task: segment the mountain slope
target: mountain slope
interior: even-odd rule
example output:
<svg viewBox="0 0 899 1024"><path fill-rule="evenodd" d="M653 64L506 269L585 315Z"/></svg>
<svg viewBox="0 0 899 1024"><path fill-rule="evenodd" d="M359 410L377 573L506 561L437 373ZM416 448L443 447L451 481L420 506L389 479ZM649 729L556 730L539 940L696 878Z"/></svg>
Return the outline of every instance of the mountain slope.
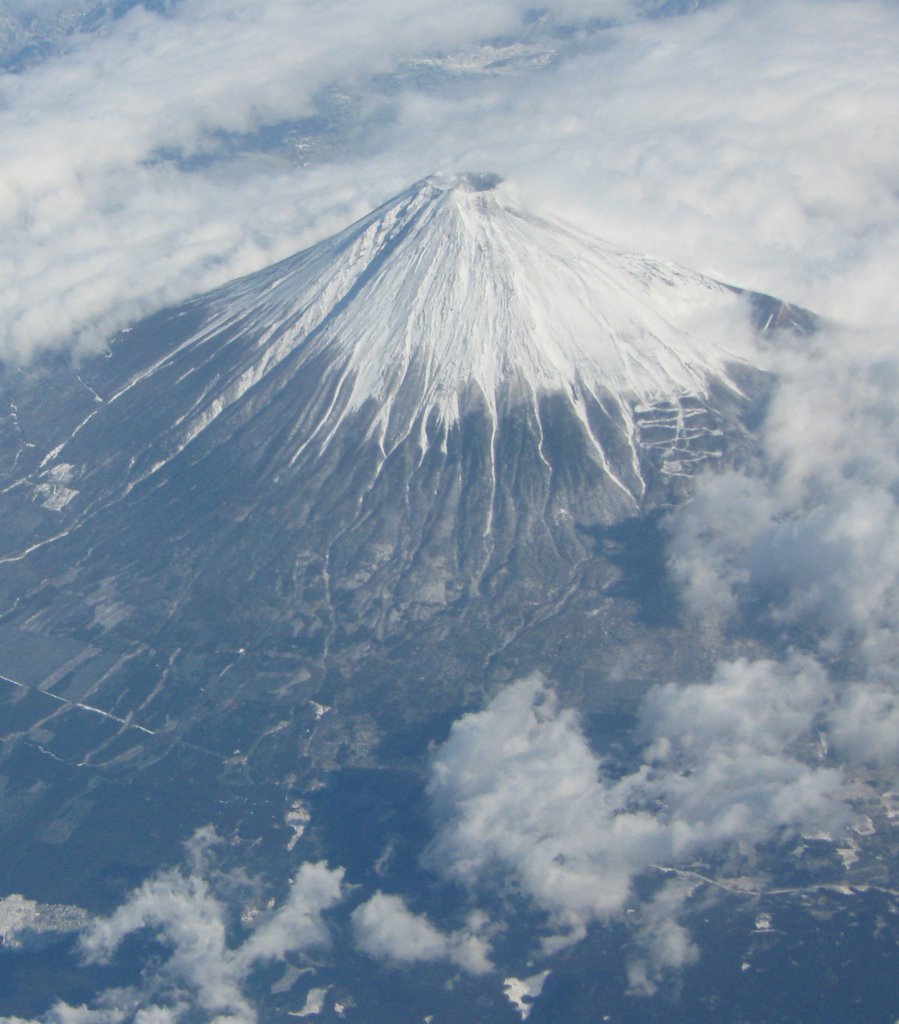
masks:
<svg viewBox="0 0 899 1024"><path fill-rule="evenodd" d="M273 479L291 471L307 454L317 460L345 425L375 442L383 458L409 440L423 457L433 442L445 449L447 434L472 410L486 411L495 437L498 419L514 410L542 431L541 401L560 398L594 461L625 505L637 506L645 490L641 464L669 425L675 454L699 432L665 404L686 398L704 400L715 387L740 394L731 375L748 347L735 318L742 301L735 290L676 267L615 250L575 230L537 218L516 206L492 175L427 178L331 240L138 327L78 376L91 400L89 411L40 462L37 479L53 508L82 494L81 505L115 488L113 480L92 483L105 468L125 483L125 494L156 475L192 443L216 445L267 418L264 461ZM638 436L642 413L651 428L651 440ZM644 415L658 404L659 416Z"/></svg>
<svg viewBox="0 0 899 1024"><path fill-rule="evenodd" d="M74 370L62 357L4 373L0 458L0 673L7 731L0 772L22 782L7 789L0 848L17 891L50 885L42 899L66 900L66 878L99 886L113 859L148 866L167 858L191 829L207 821L276 839L267 824L287 794L302 794L329 771L416 764L447 721L501 680L539 666L586 710L628 710L657 679L694 678L708 655L681 626L666 578L657 513L687 494L696 467L753 458L751 420L768 384L744 358L751 328L806 322L798 311L654 260L622 253L572 228L533 217L490 175L425 179L340 234L286 261L139 323ZM150 806L159 825L152 844L139 836ZM131 840L102 845L111 825ZM122 799L132 784L147 806ZM193 781L190 799L180 791L185 771Z"/></svg>
<svg viewBox="0 0 899 1024"><path fill-rule="evenodd" d="M596 553L593 532L675 500L697 464L744 457L752 444L741 421L763 379L747 362L750 315L783 316L777 305L668 264L619 251L575 229L538 218L521 208L494 175L428 177L336 236L270 268L138 324L75 373L56 365L10 380L11 479L3 491L10 508L0 565L13 623L125 645L148 644L166 658L180 644L220 646L224 637L242 637L233 647L286 646L315 684L347 678L382 644L440 620L439 638L469 622L504 646L529 617L553 607ZM155 713L111 679L118 707L164 721L168 711ZM481 640L466 645L482 662Z"/></svg>

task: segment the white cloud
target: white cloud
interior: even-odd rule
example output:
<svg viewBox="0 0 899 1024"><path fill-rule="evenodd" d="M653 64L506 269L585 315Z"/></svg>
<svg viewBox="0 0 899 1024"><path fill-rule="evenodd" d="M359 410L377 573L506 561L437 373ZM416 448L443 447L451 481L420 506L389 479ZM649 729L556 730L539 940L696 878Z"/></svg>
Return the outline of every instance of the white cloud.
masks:
<svg viewBox="0 0 899 1024"><path fill-rule="evenodd" d="M321 915L343 899L343 869L330 869L323 863L303 863L283 904L259 919L251 934L236 947L228 942L231 907L216 894L214 881L223 882L213 868L212 853L218 838L210 829L201 829L188 845L188 870L177 868L161 872L146 881L110 917L93 919L82 934L79 945L87 962L103 962L113 957L126 937L146 929L154 931L169 951L164 966L143 992L131 994L124 1004L113 992L105 993L97 1003L113 1003L113 1010L99 1004L83 1013L119 1013L109 1021L130 1021L134 1024L163 1024L181 1019L184 1013L201 1011L219 1024L254 1024L257 1012L243 991L243 985L255 965L331 944L330 933ZM45 1020L51 1024L68 1020L59 1014L83 1012L60 1004ZM98 1015L98 1024L108 1019Z"/></svg>
<svg viewBox="0 0 899 1024"><path fill-rule="evenodd" d="M135 1015L134 1020L134 1024L176 1024L180 1014L177 1008L155 1006L140 1008Z"/></svg>
<svg viewBox="0 0 899 1024"><path fill-rule="evenodd" d="M686 929L676 918L691 892L691 886L679 880L664 885L647 904L640 908L640 928L637 935L639 954L631 957L628 964L629 991L650 997L657 991L658 983L664 972L679 970L698 961L699 951Z"/></svg>
<svg viewBox="0 0 899 1024"><path fill-rule="evenodd" d="M81 946L88 961L105 960L112 956L126 937L145 928L157 929L163 941L173 949L164 971L170 983L186 983L194 992L197 1003L204 1011L231 1015L240 1020L253 1021L255 1016L249 1003L242 993L237 965L229 954L226 938L225 907L213 896L204 877L173 870L161 873L145 883L109 918L96 920L82 937Z"/></svg>
<svg viewBox="0 0 899 1024"><path fill-rule="evenodd" d="M329 931L322 917L323 913L341 901L343 897L343 868L331 869L323 862L302 864L283 905L259 925L237 952L236 961L243 968L248 968L254 963L266 960L283 959L287 952L329 946L331 941Z"/></svg>
<svg viewBox="0 0 899 1024"><path fill-rule="evenodd" d="M370 956L400 964L419 962L449 961L475 975L487 973L492 967L489 957L490 949L488 942L477 933L486 922L476 917L469 923L469 927L450 933L441 932L423 915L412 913L402 897L377 892L367 901L354 910L352 918L356 947Z"/></svg>
<svg viewBox="0 0 899 1024"><path fill-rule="evenodd" d="M813 662L800 660L788 666L740 661L721 665L711 683L685 687L669 686L653 689L641 709L641 731L646 744L642 766L616 779L590 749L574 712L560 707L554 692L535 676L503 689L484 710L461 718L434 757L429 790L438 827L427 861L451 879L476 888L509 874L547 915L558 934L544 944L548 951L582 938L589 922L619 914L632 897L632 881L652 865L677 865L699 855L737 855L787 830L840 826L848 817L841 772L809 762L802 752L831 695L823 674ZM670 957L679 932L671 927L665 956L658 951L655 959Z"/></svg>
<svg viewBox="0 0 899 1024"><path fill-rule="evenodd" d="M779 507L763 482L740 473L727 471L706 476L689 501L678 509L669 522L673 523L668 544L668 561L686 602L706 627L717 627L737 611L737 591L748 580L749 568L734 553L745 552L749 538L768 527L773 521Z"/></svg>
<svg viewBox="0 0 899 1024"><path fill-rule="evenodd" d="M814 765L803 750L815 736L814 730L825 714L831 694L825 674L814 661L799 658L784 666L769 661L721 663L710 683L683 687L671 683L651 690L641 709L641 732L650 742L643 756L666 773L660 778L662 798L671 806L674 857L682 856L692 850L715 849L729 842L761 843L777 829L809 827L817 821L833 828L849 816L840 801L844 795L842 775L838 770Z"/></svg>
<svg viewBox="0 0 899 1024"><path fill-rule="evenodd" d="M113 990L101 996L93 1007L85 1005L73 1006L60 1001L53 1006L41 1020L27 1020L17 1017L0 1017L0 1024L124 1024L127 1020L135 1024L172 1024L176 1018L161 1016L152 1012L163 1008L154 1007L148 1015L137 1009L133 993L129 990Z"/></svg>

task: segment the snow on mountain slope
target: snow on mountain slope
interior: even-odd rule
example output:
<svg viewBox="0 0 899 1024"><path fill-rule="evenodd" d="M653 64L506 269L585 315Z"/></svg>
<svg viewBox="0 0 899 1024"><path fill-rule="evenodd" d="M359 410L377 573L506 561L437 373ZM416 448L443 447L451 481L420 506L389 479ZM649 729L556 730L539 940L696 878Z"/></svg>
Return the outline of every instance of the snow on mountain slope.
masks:
<svg viewBox="0 0 899 1024"><path fill-rule="evenodd" d="M386 434L398 417L406 427L435 411L444 423L457 421L465 394L474 388L491 408L505 389L519 396L558 391L575 397L579 387L641 401L704 391L709 375L726 378L726 363L737 356L714 338L695 336L687 329L692 316L736 304L733 290L677 267L622 253L572 229L531 216L510 202L495 175L434 176L422 181L334 239L227 290L213 300L211 321L197 342L239 322L246 331L258 330L258 359L193 422L196 429L263 376L291 350L303 346L310 355L327 350L341 369L341 395L348 412L375 398L381 410L375 423Z"/></svg>
<svg viewBox="0 0 899 1024"><path fill-rule="evenodd" d="M432 175L333 238L182 307L177 316L195 316L199 324L173 347L141 362L116 342L108 365L92 372L99 403L71 435L42 461L45 475L82 462L75 441L92 422L113 423L112 407L132 408L138 393L157 393L146 415L160 415L157 431L142 429L128 467L129 489L156 473L226 414L240 421L290 394L300 376L315 378L317 392L284 416L281 469L292 466L305 454L323 451L342 425L364 411L364 433L386 454L408 439L423 453L469 410L485 410L492 422L511 408L526 406L539 430L541 398L561 395L579 422L594 458L614 480L621 476L594 429L589 408L601 407L627 439L627 461L639 479L638 411L706 393L713 381L737 392L728 368L747 356L748 305L734 289L676 266L619 251L579 230L526 213L495 174ZM666 409L675 433L684 431L683 415Z"/></svg>

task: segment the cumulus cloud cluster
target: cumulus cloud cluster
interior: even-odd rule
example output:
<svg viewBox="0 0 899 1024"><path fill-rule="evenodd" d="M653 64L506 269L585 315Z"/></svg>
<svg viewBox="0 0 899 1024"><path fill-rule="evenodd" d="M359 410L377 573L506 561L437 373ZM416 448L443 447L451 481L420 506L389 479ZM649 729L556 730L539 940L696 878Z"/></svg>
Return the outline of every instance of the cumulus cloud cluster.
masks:
<svg viewBox="0 0 899 1024"><path fill-rule="evenodd" d="M301 864L282 901L261 900L259 882L242 871L228 872L218 868L220 839L211 827L200 828L187 843L185 864L150 876L108 917L92 917L79 908L43 907L58 931L78 933L78 948L84 964L103 964L114 960L129 936L152 934L166 952L160 964L142 972L140 982L129 987L105 989L88 1004L75 1006L59 1001L39 1021L0 1016L0 1024L176 1024L200 1019L215 1024L257 1024L259 1007L246 993L248 978L261 964L294 963L314 954L316 962L334 946L334 912L347 903L354 887L347 884L343 868L310 862ZM348 914L352 944L360 952L398 969L420 963L446 963L474 976L491 972L490 923L484 913L470 911L462 928L443 932L423 914L413 912L403 897L376 892ZM0 912L6 911L8 936L14 938L23 927L34 927L38 905L17 896L0 902ZM306 995L319 1009L328 988L312 988Z"/></svg>
<svg viewBox="0 0 899 1024"><path fill-rule="evenodd" d="M439 930L423 915L413 913L402 897L379 892L355 909L352 916L356 947L374 957L400 964L447 961L455 964L472 974L483 974L491 969L489 942L477 932L486 926L486 919L475 912L470 918L466 928L449 934Z"/></svg>
<svg viewBox="0 0 899 1024"><path fill-rule="evenodd" d="M145 930L155 934L168 952L163 966L139 988L112 989L100 994L91 1006L74 1007L60 1002L42 1019L47 1024L171 1024L197 1013L215 1024L254 1024L258 1014L242 988L255 965L286 960L286 956L331 946L331 933L322 916L345 897L343 868L331 869L323 862L301 864L285 900L261 917L251 932L239 943L232 942L234 902L216 890L230 881L215 870L212 854L219 840L211 828L199 829L188 845L188 866L162 871L146 881L110 916L86 921L78 943L86 963L102 963L115 956L125 938ZM28 1024L13 1018L0 1018L3 1024Z"/></svg>
<svg viewBox="0 0 899 1024"><path fill-rule="evenodd" d="M822 671L812 662L799 658L788 666L740 661L722 664L711 682L684 687L671 685L653 689L641 708L642 764L621 776L591 751L575 711L561 707L553 690L537 676L506 687L485 709L462 718L434 757L430 791L439 830L427 854L431 866L476 890L510 877L533 902L548 913L552 932L543 942L547 953L582 939L590 922L618 916L633 899L633 881L650 867L685 865L697 856L718 856L739 864L741 856L764 842L800 829L835 828L847 820L844 780L840 769L819 764L807 754L831 695ZM694 949L669 912L676 901L661 898L648 909L655 926L644 928L653 962L659 968L690 962Z"/></svg>
<svg viewBox="0 0 899 1024"><path fill-rule="evenodd" d="M644 996L651 996L657 991L660 978L668 971L677 971L698 961L701 954L687 930L677 919L683 905L691 894L693 886L681 879L667 882L640 910L640 926L637 936L637 953L631 957L628 966L629 991Z"/></svg>
<svg viewBox="0 0 899 1024"><path fill-rule="evenodd" d="M6 286L0 299L0 352L23 356L46 344L100 344L113 329L164 304L263 265L342 226L395 191L435 169L489 168L519 182L534 205L566 213L620 242L851 320L888 319L896 309L889 277L899 243L899 201L894 190L899 148L887 126L899 117L896 65L899 11L876 0L726 0L686 17L639 19L639 12L672 5L605 0L574 4L555 0L536 21L523 0L498 0L466 6L393 0L375 5L346 0L326 6L259 0L179 0L160 13L136 5L99 35L74 35L63 53L0 80L0 264Z"/></svg>

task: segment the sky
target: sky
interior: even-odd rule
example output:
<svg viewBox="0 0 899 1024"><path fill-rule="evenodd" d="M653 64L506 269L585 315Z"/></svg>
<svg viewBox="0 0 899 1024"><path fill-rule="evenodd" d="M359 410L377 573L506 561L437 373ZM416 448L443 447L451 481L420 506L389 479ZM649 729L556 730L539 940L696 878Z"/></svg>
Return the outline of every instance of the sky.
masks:
<svg viewBox="0 0 899 1024"><path fill-rule="evenodd" d="M652 689L640 708L633 770L610 773L574 709L563 706L552 681L528 676L458 722L430 760L428 792L434 828L424 859L436 876L471 893L470 912L446 931L421 915L411 893L351 894L339 865L305 864L282 902L239 947L226 941L227 898L213 887L215 836L196 836L183 864L152 877L113 916L92 922L80 939L86 959L111 957L131 932L152 927L169 943L168 991L121 994L104 1006L49 1010L46 1021L176 1021L180 999L222 1022L256 1019L242 987L253 965L330 943L327 915L344 912L355 948L390 965L433 959L479 977L492 971L494 927L477 901L488 880L503 872L546 918L533 955L545 965L593 924L633 910L634 880L653 866L760 850L784 829L844 833L852 824L852 779L867 767L893 779L899 765L899 443L896 267L899 257L899 3L881 0L720 0L681 16L655 17L628 0L548 3L540 16L516 0L478 2L174 0L153 11L138 6L96 34L67 36L64 50L0 77L0 355L16 361L48 348L94 350L129 321L302 249L436 169L494 171L508 178L534 210L566 218L627 249L665 257L720 279L784 298L828 317L827 327L811 341L777 337L759 356L779 380L761 430L758 466L698 478L694 498L665 519L668 564L696 628L724 652L709 678ZM638 908L630 987L643 995L701 955L680 918L690 890L675 877ZM46 1L6 5L12 14L46 19L74 5ZM741 641L765 633L768 649L752 657L737 653ZM831 754L823 761L808 752L824 742Z"/></svg>

